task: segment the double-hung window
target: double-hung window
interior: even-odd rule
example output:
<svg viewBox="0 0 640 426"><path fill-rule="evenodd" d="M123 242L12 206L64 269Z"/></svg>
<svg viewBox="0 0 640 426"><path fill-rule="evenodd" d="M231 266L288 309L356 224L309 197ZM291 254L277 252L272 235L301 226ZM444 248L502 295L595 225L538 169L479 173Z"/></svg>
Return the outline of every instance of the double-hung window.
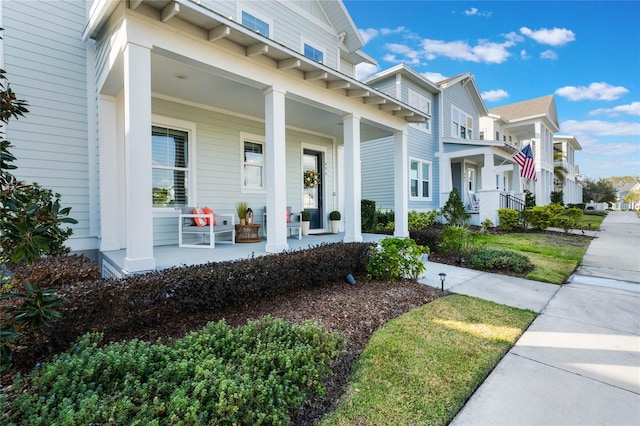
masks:
<svg viewBox="0 0 640 426"><path fill-rule="evenodd" d="M414 90L408 89L408 104L425 113L431 116L431 102L426 96L422 95ZM412 126L426 130L430 133L430 121L428 120L423 123L413 123Z"/></svg>
<svg viewBox="0 0 640 426"><path fill-rule="evenodd" d="M416 159L410 159L410 166L409 174L410 182L410 197L414 199L431 199L431 187L432 163L428 161Z"/></svg>
<svg viewBox="0 0 640 426"><path fill-rule="evenodd" d="M452 106L452 136L464 139L473 139L473 118L469 115L462 111Z"/></svg>
<svg viewBox="0 0 640 426"><path fill-rule="evenodd" d="M152 126L152 199L153 207L180 207L188 205L189 197L190 166L189 161L189 131L157 126Z"/></svg>
<svg viewBox="0 0 640 426"><path fill-rule="evenodd" d="M241 16L242 21L242 25L249 28L262 35L269 37L270 35L270 27L269 23L265 21L246 11L242 11Z"/></svg>
<svg viewBox="0 0 640 426"><path fill-rule="evenodd" d="M265 188L265 165L264 142L250 138L243 137L242 140L242 189L249 191L263 191Z"/></svg>
<svg viewBox="0 0 640 426"><path fill-rule="evenodd" d="M324 52L305 42L304 44L303 42L303 54L307 57L318 62L323 63L324 61Z"/></svg>

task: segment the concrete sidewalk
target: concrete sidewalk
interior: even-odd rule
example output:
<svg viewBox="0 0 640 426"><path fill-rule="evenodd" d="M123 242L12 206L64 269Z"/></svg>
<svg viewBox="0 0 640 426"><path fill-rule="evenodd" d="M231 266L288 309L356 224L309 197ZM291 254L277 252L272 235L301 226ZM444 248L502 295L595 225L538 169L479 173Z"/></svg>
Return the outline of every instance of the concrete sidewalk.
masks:
<svg viewBox="0 0 640 426"><path fill-rule="evenodd" d="M602 224L602 230L589 246L582 265L564 286L558 286L467 270L431 263L425 283L439 285L438 272L446 272L445 288L451 291L470 295L517 307L531 309L541 314L502 360L451 423L457 425L640 425L640 220L633 212L611 212Z"/></svg>

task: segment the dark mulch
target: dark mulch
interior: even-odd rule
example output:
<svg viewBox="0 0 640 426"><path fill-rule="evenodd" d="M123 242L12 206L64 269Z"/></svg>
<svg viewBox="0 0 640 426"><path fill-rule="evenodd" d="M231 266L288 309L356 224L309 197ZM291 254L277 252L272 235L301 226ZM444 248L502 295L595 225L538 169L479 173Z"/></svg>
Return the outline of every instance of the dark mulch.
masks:
<svg viewBox="0 0 640 426"><path fill-rule="evenodd" d="M326 413L335 409L344 391L353 366L374 331L393 318L445 295L440 290L409 281L397 283L377 282L359 282L354 286L341 282L330 283L319 287L292 291L241 306L231 307L216 312L208 311L170 316L150 327L141 326L134 329L105 331L105 341L116 341L136 338L152 342L181 336L190 331L198 330L208 322L224 319L231 326L244 325L248 319L257 319L266 315L282 318L293 323L299 323L306 320L314 320L326 329L340 332L345 338L345 350L334 367L334 374L325 382L326 392L324 396L318 396L308 402L293 419L293 425L313 425ZM20 369L25 371L43 359L30 359L23 352L19 363ZM10 377L5 376L1 382L6 385Z"/></svg>

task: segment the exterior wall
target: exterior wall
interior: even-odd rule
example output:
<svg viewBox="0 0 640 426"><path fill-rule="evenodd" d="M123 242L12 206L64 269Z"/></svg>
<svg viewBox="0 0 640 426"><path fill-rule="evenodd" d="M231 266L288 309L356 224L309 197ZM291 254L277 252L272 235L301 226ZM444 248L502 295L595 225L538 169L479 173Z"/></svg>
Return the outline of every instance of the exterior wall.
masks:
<svg viewBox="0 0 640 426"><path fill-rule="evenodd" d="M85 2L28 2L13 0L1 1L4 23L4 63L11 86L20 99L25 99L29 104L29 113L19 120L12 120L7 130L7 138L15 147L13 151L18 159L16 176L25 181L36 182L61 194L61 204L72 208L70 216L80 222L72 227L74 233L67 243L75 250L94 249L98 247L95 235L94 205L89 201L96 193L96 181L92 169L95 159L92 146L88 143L89 121L87 115L88 106L87 85L87 48L80 37L86 23Z"/></svg>
<svg viewBox="0 0 640 426"><path fill-rule="evenodd" d="M456 83L455 85L446 88L443 92L443 111L441 111L443 128L441 133L443 137L448 138L453 137L452 132L452 107L455 107L472 116L473 118L473 139L479 139L479 114L475 105L466 88L460 83Z"/></svg>
<svg viewBox="0 0 640 426"><path fill-rule="evenodd" d="M376 208L388 210L394 209L394 185L393 138L389 137L376 140L363 142L361 146L362 180L362 198L376 201Z"/></svg>
<svg viewBox="0 0 640 426"><path fill-rule="evenodd" d="M398 86L396 83L398 78L394 75L376 82L373 85L375 88L391 96L395 97L399 99Z"/></svg>
<svg viewBox="0 0 640 426"><path fill-rule="evenodd" d="M235 213L236 202L244 201L254 210L256 223L262 223L262 210L266 203L266 191L261 192L243 193L241 187L241 133L248 133L264 137L264 123L252 119L175 102L170 100L154 98L152 104L153 114L194 123L196 128L195 149L196 153L195 176L197 200L189 201L190 205L208 206L218 213ZM302 145L312 145L326 149L327 172L323 180L323 188L325 192L325 210L328 212L334 209L335 202L330 195L334 192L335 181L333 149L333 141L328 138L288 129L286 135L287 205L291 205L294 211L300 211L302 207L302 174L301 159ZM170 245L177 244L177 218L178 212L165 209L157 209L154 213L154 245Z"/></svg>

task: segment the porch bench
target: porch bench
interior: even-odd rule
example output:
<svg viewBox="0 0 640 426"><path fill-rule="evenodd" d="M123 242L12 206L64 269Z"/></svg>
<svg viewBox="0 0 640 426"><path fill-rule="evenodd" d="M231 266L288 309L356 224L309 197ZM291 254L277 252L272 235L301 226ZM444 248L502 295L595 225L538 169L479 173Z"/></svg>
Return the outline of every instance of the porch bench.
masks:
<svg viewBox="0 0 640 426"><path fill-rule="evenodd" d="M230 234L231 241L219 241L219 243L228 243L235 244L235 231L234 214L221 214L215 213L217 223L213 226L213 214L193 214L194 207L184 207L179 217L179 247L194 248L215 248L215 236L222 234ZM198 234L202 236L205 244L191 244L182 242L184 234ZM207 224L200 226L196 225L194 218L202 218L209 219ZM206 236L209 235L209 241L206 245ZM224 221L228 222L225 226Z"/></svg>
<svg viewBox="0 0 640 426"><path fill-rule="evenodd" d="M292 206L287 206L287 212L289 216L289 220L290 221L286 222L288 236L297 235L297 239L301 241L302 232L301 213L292 213ZM266 236L267 214L265 205L263 215L263 231Z"/></svg>

